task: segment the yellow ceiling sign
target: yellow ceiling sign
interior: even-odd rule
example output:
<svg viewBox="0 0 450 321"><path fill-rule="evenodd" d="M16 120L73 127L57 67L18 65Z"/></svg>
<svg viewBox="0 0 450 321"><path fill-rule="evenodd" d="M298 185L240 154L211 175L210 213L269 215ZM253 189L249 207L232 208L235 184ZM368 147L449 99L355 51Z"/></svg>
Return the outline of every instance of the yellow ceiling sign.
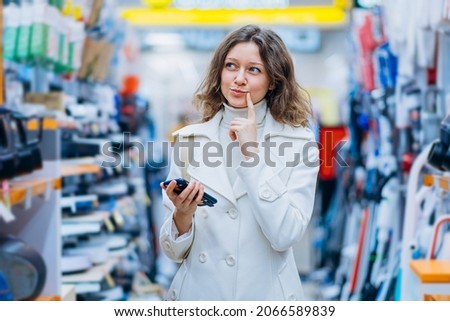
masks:
<svg viewBox="0 0 450 321"><path fill-rule="evenodd" d="M331 27L341 27L347 24L347 12L342 6L318 6L316 7L295 7L267 9L199 9L183 10L170 7L166 8L126 8L121 10L121 16L131 24L139 26L169 27L188 26L213 26L236 25L253 24L285 26L299 25L304 26Z"/></svg>
<svg viewBox="0 0 450 321"><path fill-rule="evenodd" d="M146 5L150 7L156 8L167 7L172 4L172 0L142 0L141 2Z"/></svg>
<svg viewBox="0 0 450 321"><path fill-rule="evenodd" d="M334 0L333 2L333 6L338 7L349 9L352 7L352 1L350 0Z"/></svg>

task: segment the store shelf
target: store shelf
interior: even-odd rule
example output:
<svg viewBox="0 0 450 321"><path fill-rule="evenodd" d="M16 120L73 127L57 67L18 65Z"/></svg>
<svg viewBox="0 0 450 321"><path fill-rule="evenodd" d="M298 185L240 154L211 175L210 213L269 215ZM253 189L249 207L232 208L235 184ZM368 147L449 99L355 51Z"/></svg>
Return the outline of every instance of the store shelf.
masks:
<svg viewBox="0 0 450 321"><path fill-rule="evenodd" d="M58 191L61 187L61 179L57 178L58 179L36 179L23 181L13 182L10 183L10 199L9 201L10 205L16 205L22 202L26 201L27 197L31 196L35 196L44 195L48 192L48 187ZM0 194L3 195L3 190L0 189ZM4 201L2 196L0 196L0 200Z"/></svg>
<svg viewBox="0 0 450 321"><path fill-rule="evenodd" d="M424 259L420 260L412 260L409 265L416 277L417 291L420 300L447 300L450 296L450 260L429 260Z"/></svg>
<svg viewBox="0 0 450 321"><path fill-rule="evenodd" d="M58 120L57 123L57 127L61 129L76 129L77 127L77 123L75 121L71 120Z"/></svg>
<svg viewBox="0 0 450 321"><path fill-rule="evenodd" d="M61 199L60 207L63 208L71 209L73 213L75 213L77 209L77 204L84 204L84 206L89 203L91 207L93 210L98 207L98 196L95 194L88 194L86 195L67 196L62 198Z"/></svg>
<svg viewBox="0 0 450 321"><path fill-rule="evenodd" d="M450 301L450 295L425 295L425 300L428 301Z"/></svg>
<svg viewBox="0 0 450 321"><path fill-rule="evenodd" d="M101 224L96 224L89 223L85 224L64 224L61 228L61 237L78 236L85 235L96 234L100 233L101 229Z"/></svg>
<svg viewBox="0 0 450 321"><path fill-rule="evenodd" d="M59 120L52 118L44 118L43 123L43 129L46 130L51 130L49 131L56 130L62 128L76 128L76 124L75 121L69 120ZM27 122L27 129L30 130L38 130L39 126L39 121L34 119Z"/></svg>
<svg viewBox="0 0 450 321"><path fill-rule="evenodd" d="M101 169L99 165L95 164L66 164L61 166L61 175L62 177L78 175L89 174L96 174L100 173Z"/></svg>
<svg viewBox="0 0 450 321"><path fill-rule="evenodd" d="M55 295L51 296L40 296L33 301L61 301L61 297L57 296L58 295Z"/></svg>
<svg viewBox="0 0 450 321"><path fill-rule="evenodd" d="M420 280L423 283L450 283L450 261L446 260L412 260L410 263L410 267Z"/></svg>
<svg viewBox="0 0 450 321"><path fill-rule="evenodd" d="M110 258L106 263L99 265L95 266L87 271L82 273L78 273L67 275L63 275L62 282L66 284L81 283L98 283L102 281L107 275L109 273L114 269L118 261L118 258Z"/></svg>
<svg viewBox="0 0 450 321"><path fill-rule="evenodd" d="M64 217L62 222L69 223L75 223L73 224L81 223L79 224L86 223L101 223L111 216L111 213L107 211L92 211L94 212L88 214L82 215Z"/></svg>
<svg viewBox="0 0 450 321"><path fill-rule="evenodd" d="M423 184L426 186L438 186L442 189L446 191L450 191L450 177L437 175L426 174L423 178Z"/></svg>

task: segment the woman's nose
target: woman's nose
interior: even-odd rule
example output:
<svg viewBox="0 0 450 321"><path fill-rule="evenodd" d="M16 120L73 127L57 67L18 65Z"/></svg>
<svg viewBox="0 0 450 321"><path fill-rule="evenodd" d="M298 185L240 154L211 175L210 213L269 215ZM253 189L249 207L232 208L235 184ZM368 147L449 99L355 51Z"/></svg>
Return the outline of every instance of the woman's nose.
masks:
<svg viewBox="0 0 450 321"><path fill-rule="evenodd" d="M236 73L235 82L236 84L241 85L246 83L245 72L243 70L239 70L237 74Z"/></svg>

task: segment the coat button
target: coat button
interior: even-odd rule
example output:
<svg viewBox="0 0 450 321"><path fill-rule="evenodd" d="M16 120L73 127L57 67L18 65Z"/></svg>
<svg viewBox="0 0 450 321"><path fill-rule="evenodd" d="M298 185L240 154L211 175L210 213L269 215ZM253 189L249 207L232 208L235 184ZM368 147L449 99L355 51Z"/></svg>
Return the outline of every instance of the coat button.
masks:
<svg viewBox="0 0 450 321"><path fill-rule="evenodd" d="M176 290L172 290L170 296L171 300L176 300L178 296L177 293L177 291Z"/></svg>
<svg viewBox="0 0 450 321"><path fill-rule="evenodd" d="M227 265L232 266L234 266L236 264L236 260L234 256L230 255L228 257L227 255L226 261Z"/></svg>
<svg viewBox="0 0 450 321"><path fill-rule="evenodd" d="M206 209L202 209L201 214L204 219L206 219L208 216L207 210Z"/></svg>
<svg viewBox="0 0 450 321"><path fill-rule="evenodd" d="M271 191L270 190L266 188L267 189L263 189L261 194L262 198L267 199L269 199L273 195Z"/></svg>
<svg viewBox="0 0 450 321"><path fill-rule="evenodd" d="M202 252L199 254L199 260L201 263L205 263L207 261L207 257L206 253Z"/></svg>
<svg viewBox="0 0 450 321"><path fill-rule="evenodd" d="M164 244L164 248L167 250L171 250L171 246L169 241L165 241Z"/></svg>
<svg viewBox="0 0 450 321"><path fill-rule="evenodd" d="M228 212L229 216L233 219L236 219L238 215L238 213L236 209L234 208L232 208L228 210Z"/></svg>
<svg viewBox="0 0 450 321"><path fill-rule="evenodd" d="M294 294L290 294L287 299L289 301L295 301L296 299L296 298Z"/></svg>

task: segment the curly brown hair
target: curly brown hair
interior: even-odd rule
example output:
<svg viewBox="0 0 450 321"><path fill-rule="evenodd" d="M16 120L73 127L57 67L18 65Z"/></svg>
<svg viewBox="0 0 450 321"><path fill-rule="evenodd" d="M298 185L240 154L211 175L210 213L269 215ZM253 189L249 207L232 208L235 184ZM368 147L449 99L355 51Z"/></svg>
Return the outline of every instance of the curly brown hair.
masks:
<svg viewBox="0 0 450 321"><path fill-rule="evenodd" d="M268 91L266 95L267 104L274 119L279 122L297 127L301 126L308 127L312 112L309 93L296 82L293 62L290 54L283 41L274 31L254 25L247 25L228 34L216 50L210 63L206 76L200 84L193 98L193 102L202 113L202 122L210 120L222 107L222 103L227 101L221 92L221 74L227 54L237 43L253 42L258 46L260 55L270 78L270 84L274 85L274 89Z"/></svg>

